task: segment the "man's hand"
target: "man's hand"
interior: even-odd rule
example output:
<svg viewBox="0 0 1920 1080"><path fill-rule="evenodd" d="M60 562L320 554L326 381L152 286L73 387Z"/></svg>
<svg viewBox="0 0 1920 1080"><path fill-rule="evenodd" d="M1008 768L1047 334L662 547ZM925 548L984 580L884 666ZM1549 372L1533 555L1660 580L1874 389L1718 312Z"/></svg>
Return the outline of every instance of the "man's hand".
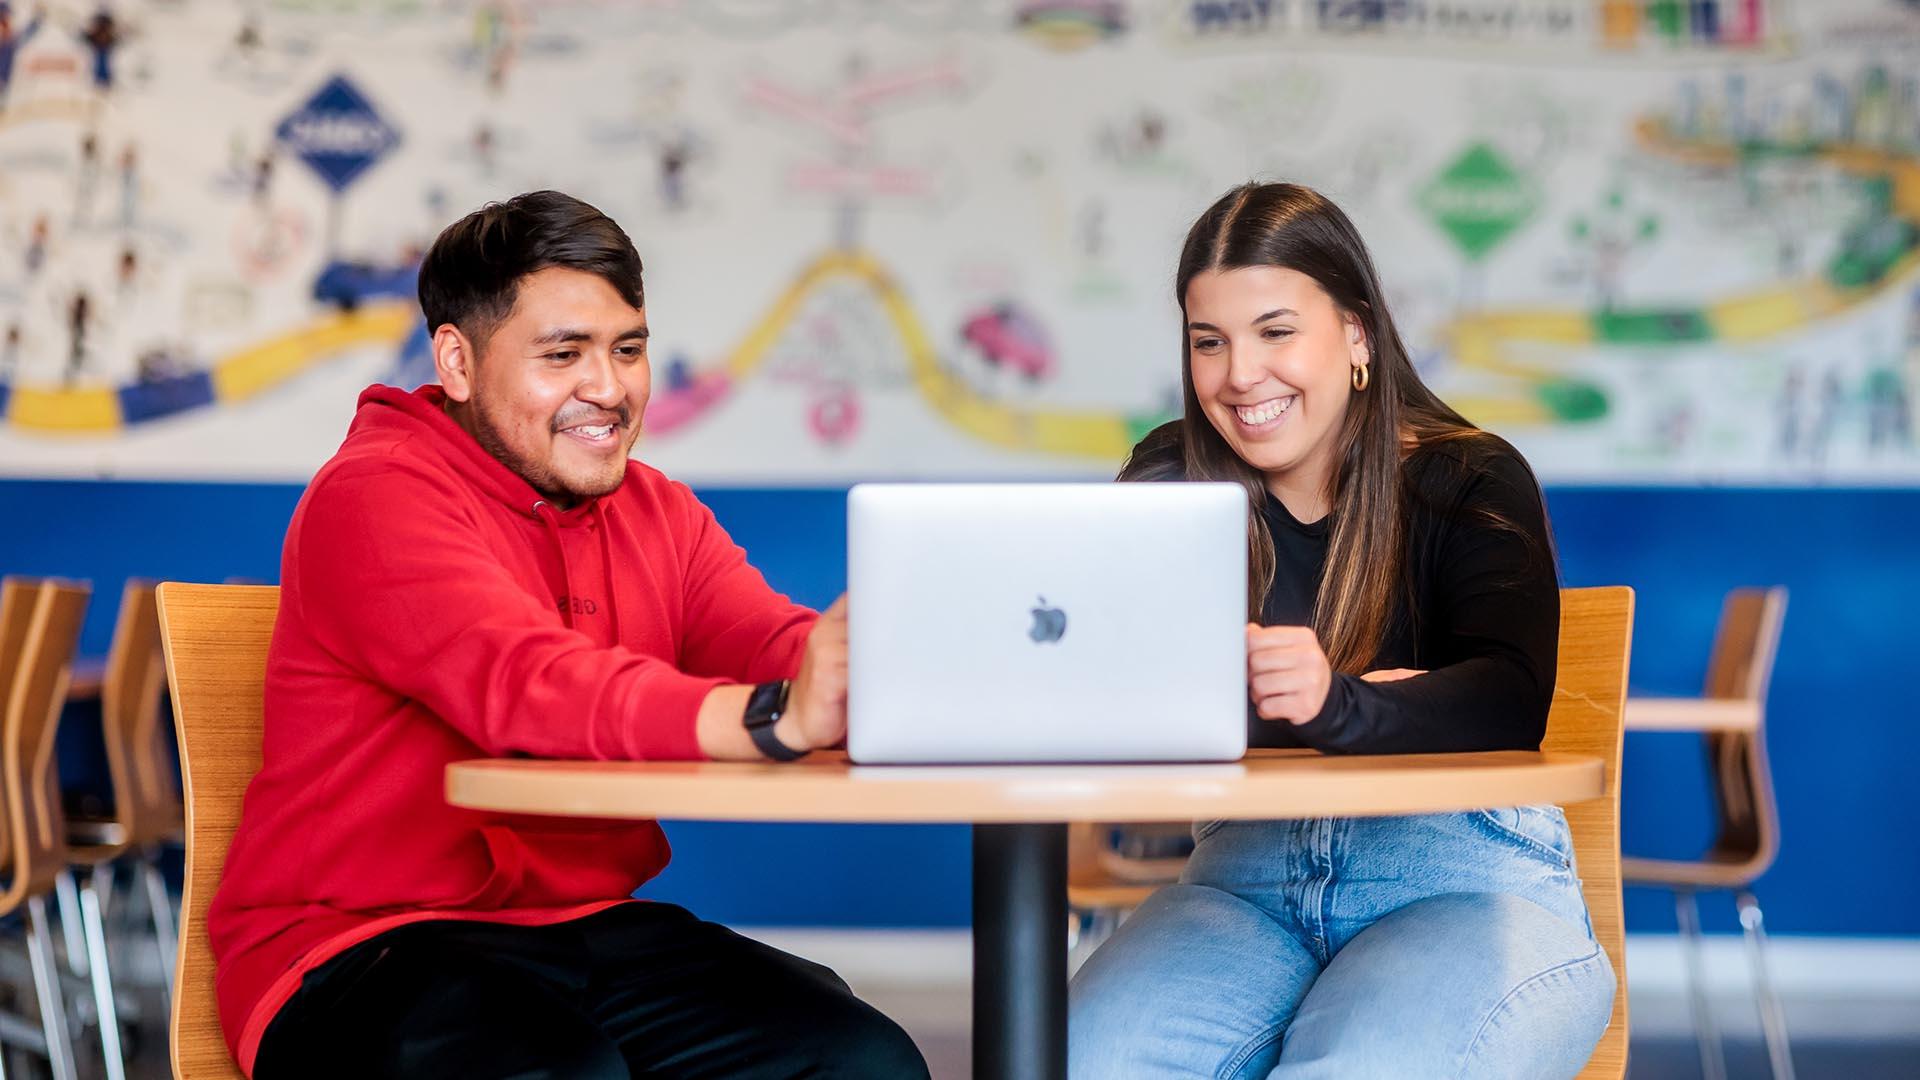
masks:
<svg viewBox="0 0 1920 1080"><path fill-rule="evenodd" d="M1272 720L1286 720L1296 725L1308 722L1321 713L1331 684L1331 667L1312 628L1300 626L1263 627L1249 623L1247 633L1249 695L1260 718Z"/></svg>
<svg viewBox="0 0 1920 1080"><path fill-rule="evenodd" d="M774 734L785 746L801 751L838 746L845 741L847 725L848 667L848 634L847 601L844 593L820 618L810 634L800 669L791 686L786 712L774 727Z"/></svg>

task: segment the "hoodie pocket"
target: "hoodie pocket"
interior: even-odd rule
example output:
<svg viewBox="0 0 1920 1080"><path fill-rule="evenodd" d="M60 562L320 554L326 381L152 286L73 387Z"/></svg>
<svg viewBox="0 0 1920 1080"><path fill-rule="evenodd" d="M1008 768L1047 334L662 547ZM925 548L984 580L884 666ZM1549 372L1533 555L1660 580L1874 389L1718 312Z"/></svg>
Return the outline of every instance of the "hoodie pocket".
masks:
<svg viewBox="0 0 1920 1080"><path fill-rule="evenodd" d="M478 830L486 848L488 869L480 884L466 895L432 905L457 910L492 910L500 908L508 897L518 890L524 871L523 847L510 829L502 825L484 825Z"/></svg>
<svg viewBox="0 0 1920 1080"><path fill-rule="evenodd" d="M481 827L495 870L469 907L550 907L624 899L665 866L670 851L663 832L656 823L567 819L520 819Z"/></svg>

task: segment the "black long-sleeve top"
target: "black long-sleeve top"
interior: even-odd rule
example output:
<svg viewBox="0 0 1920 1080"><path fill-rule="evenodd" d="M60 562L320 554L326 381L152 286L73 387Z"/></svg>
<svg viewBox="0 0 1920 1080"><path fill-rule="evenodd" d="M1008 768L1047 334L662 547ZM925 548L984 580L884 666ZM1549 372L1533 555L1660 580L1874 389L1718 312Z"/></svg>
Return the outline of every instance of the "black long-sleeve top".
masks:
<svg viewBox="0 0 1920 1080"><path fill-rule="evenodd" d="M1268 747L1306 746L1337 753L1392 753L1538 749L1544 733L1556 672L1560 597L1551 541L1539 486L1518 451L1496 436L1487 435L1426 445L1405 458L1405 589L1369 670L1407 667L1427 673L1397 682L1369 683L1352 674L1335 673L1321 713L1303 725L1262 719L1249 710L1249 745ZM1261 613L1264 625L1309 625L1326 562L1331 519L1301 524L1270 494L1261 510L1273 536L1277 574ZM1155 431L1137 449L1123 478L1178 479L1177 423Z"/></svg>

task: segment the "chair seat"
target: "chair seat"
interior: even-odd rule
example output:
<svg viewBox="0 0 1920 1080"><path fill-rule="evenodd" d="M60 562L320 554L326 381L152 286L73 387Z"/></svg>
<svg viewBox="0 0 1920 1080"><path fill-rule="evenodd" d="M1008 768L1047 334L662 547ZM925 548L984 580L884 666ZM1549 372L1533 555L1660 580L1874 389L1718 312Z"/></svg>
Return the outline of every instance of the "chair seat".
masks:
<svg viewBox="0 0 1920 1080"><path fill-rule="evenodd" d="M1753 858L1681 860L1623 857L1620 863L1623 883L1630 886L1654 886L1720 889L1738 889L1748 887L1766 868L1763 861Z"/></svg>
<svg viewBox="0 0 1920 1080"><path fill-rule="evenodd" d="M83 849L122 848L126 845L125 831L117 819L69 816L66 820L68 845L74 851L76 862L90 862L99 860L79 857Z"/></svg>
<svg viewBox="0 0 1920 1080"><path fill-rule="evenodd" d="M1068 902L1070 907L1080 910L1129 909L1138 908L1159 886L1118 883L1105 881L1070 881L1068 885Z"/></svg>

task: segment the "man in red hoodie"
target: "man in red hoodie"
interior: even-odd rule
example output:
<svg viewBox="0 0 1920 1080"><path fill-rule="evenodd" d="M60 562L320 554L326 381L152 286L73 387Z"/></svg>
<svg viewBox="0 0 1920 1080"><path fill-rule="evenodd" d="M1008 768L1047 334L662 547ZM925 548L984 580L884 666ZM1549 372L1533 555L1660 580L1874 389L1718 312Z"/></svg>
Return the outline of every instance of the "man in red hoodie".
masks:
<svg viewBox="0 0 1920 1080"><path fill-rule="evenodd" d="M844 601L819 616L773 592L689 489L630 459L651 390L640 259L620 227L590 206L557 192L535 192L483 208L446 229L425 257L418 285L440 383L412 392L370 387L341 449L314 477L285 539L280 610L267 666L263 753L209 918L223 1027L242 1069L260 1080L293 1077L927 1076L905 1032L854 996L831 971L743 938L670 905L628 899L669 860L657 824L545 818L454 809L443 801L443 767L462 758L517 755L606 759L790 759L844 738L847 652Z"/></svg>

